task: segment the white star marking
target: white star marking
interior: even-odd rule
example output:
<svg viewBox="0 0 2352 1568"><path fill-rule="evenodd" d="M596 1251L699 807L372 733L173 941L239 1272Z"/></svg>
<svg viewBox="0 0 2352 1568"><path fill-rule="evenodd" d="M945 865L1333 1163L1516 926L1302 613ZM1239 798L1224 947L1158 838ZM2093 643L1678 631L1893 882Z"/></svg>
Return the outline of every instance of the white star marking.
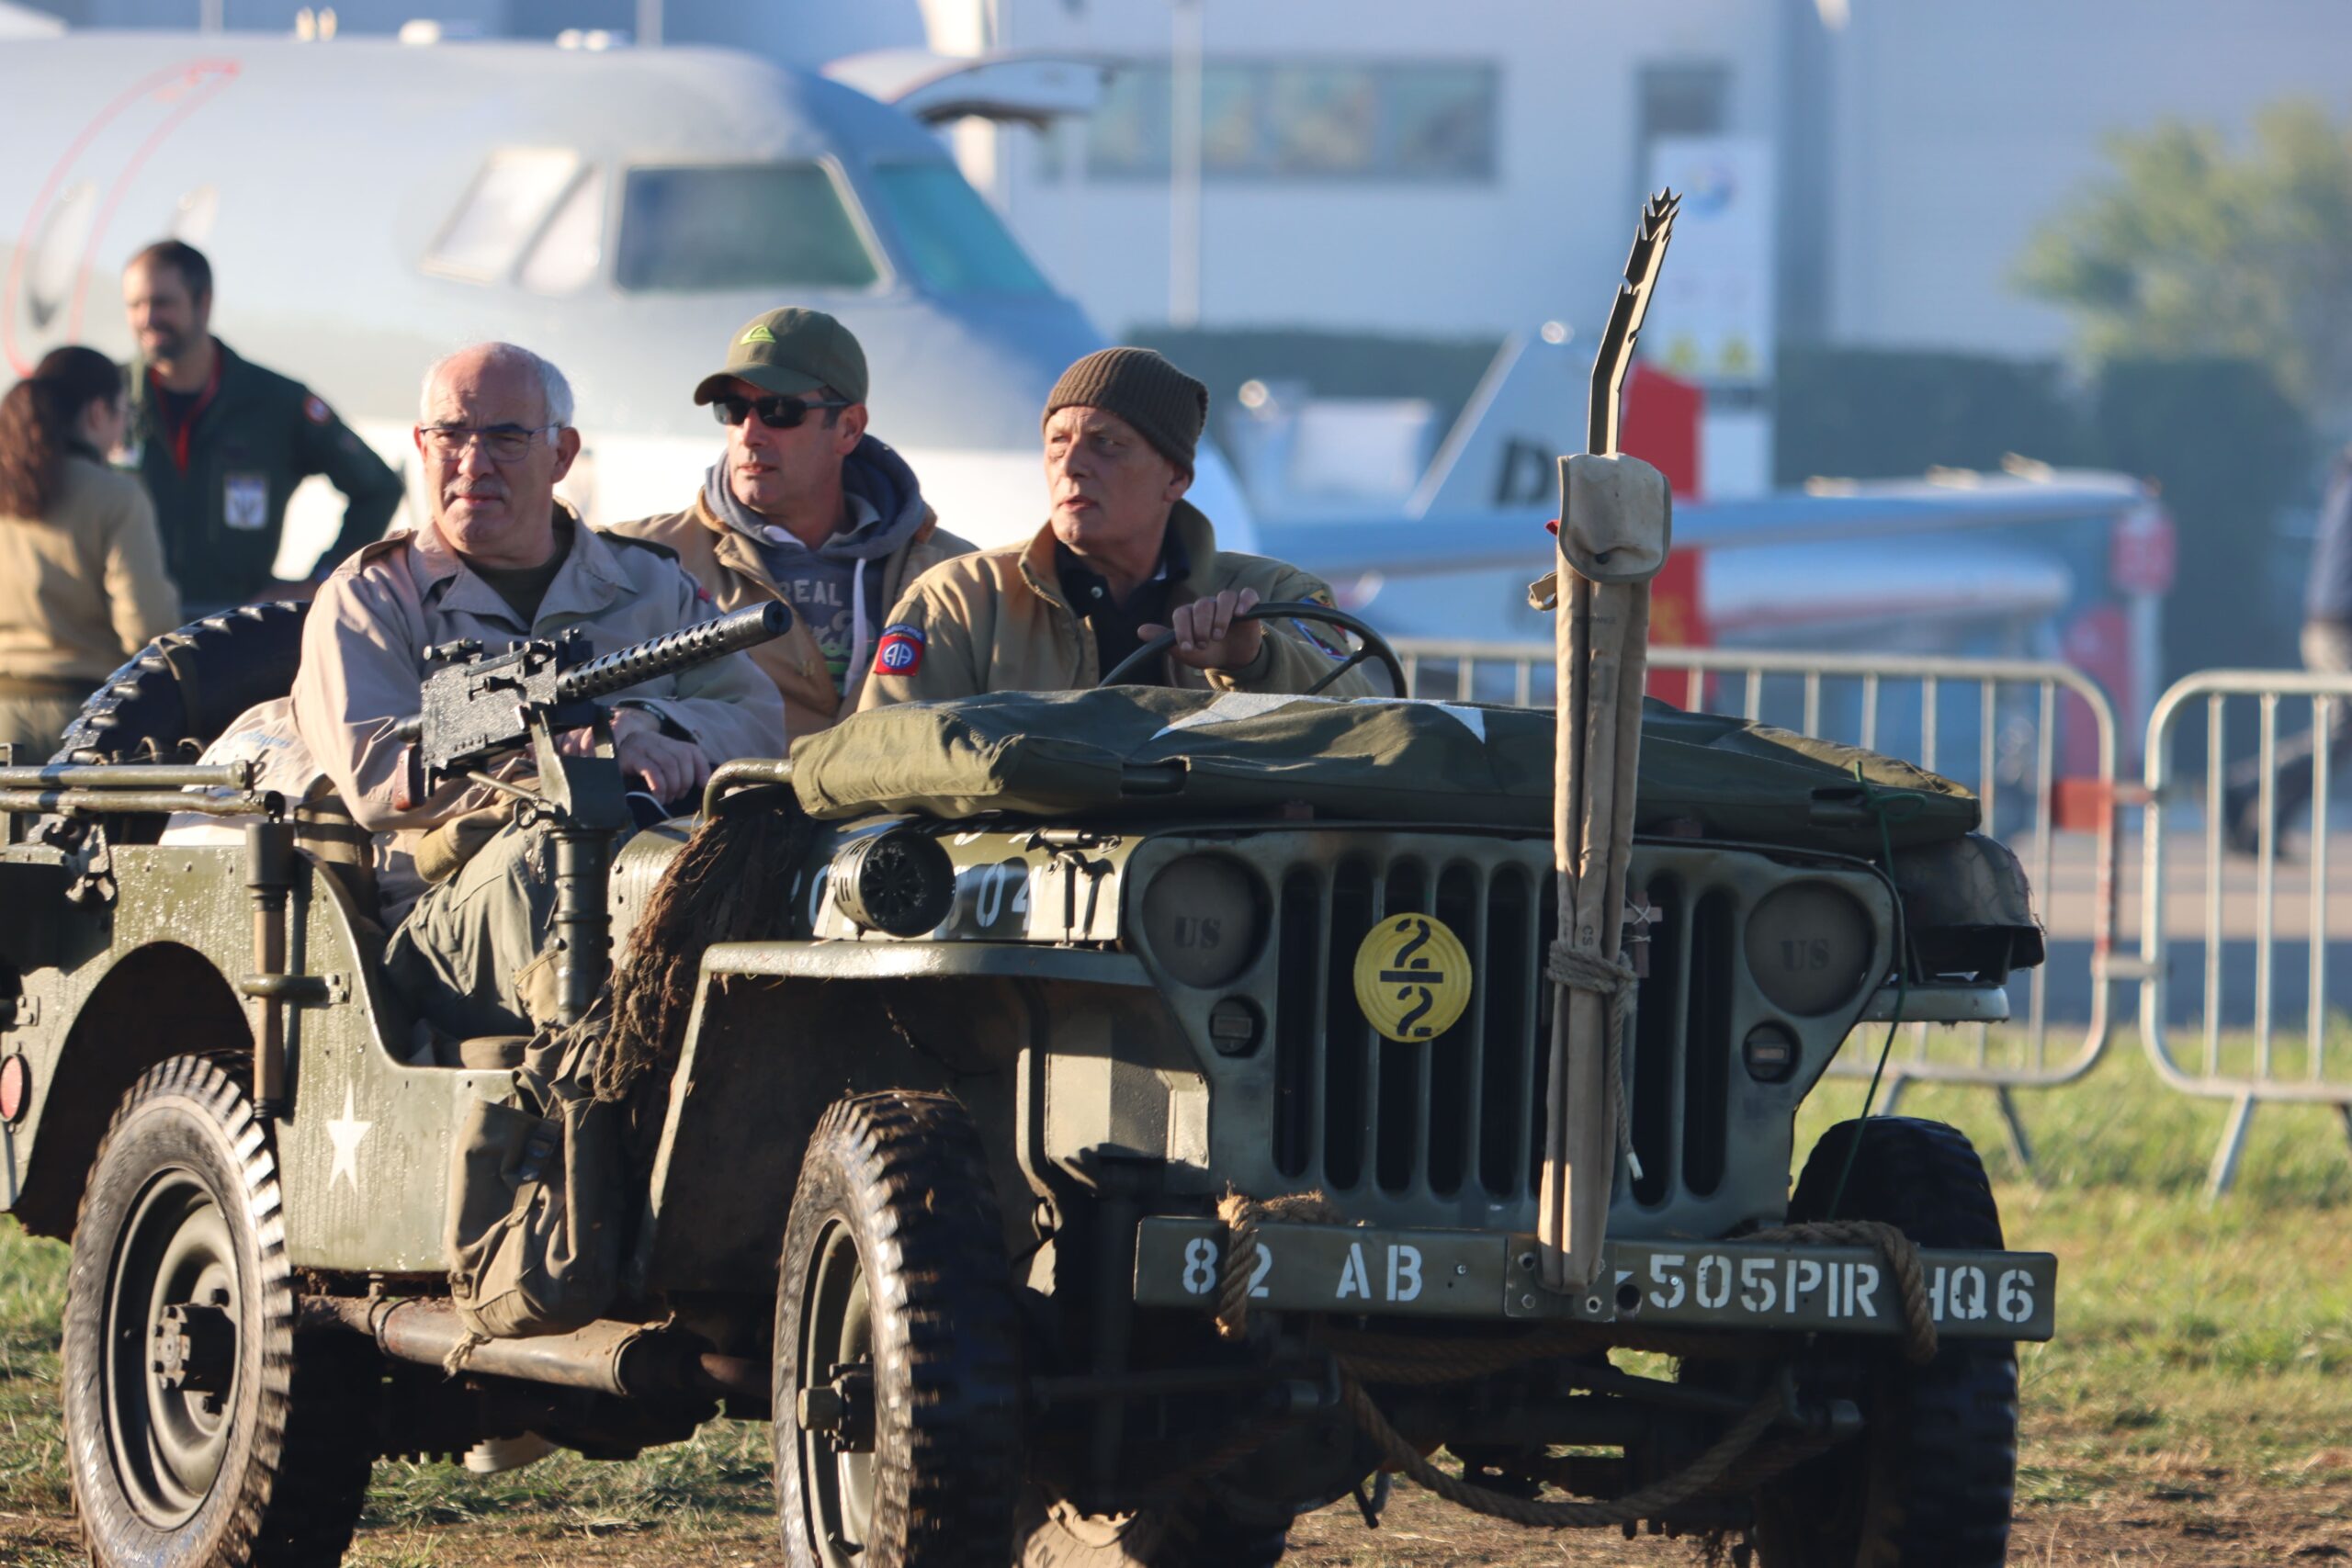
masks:
<svg viewBox="0 0 2352 1568"><path fill-rule="evenodd" d="M330 1176L330 1188L339 1179L349 1178L356 1194L358 1190L356 1156L360 1144L372 1126L372 1122L355 1120L353 1089L346 1084L345 1102L341 1118L326 1122L326 1130L334 1146L333 1160Z"/></svg>

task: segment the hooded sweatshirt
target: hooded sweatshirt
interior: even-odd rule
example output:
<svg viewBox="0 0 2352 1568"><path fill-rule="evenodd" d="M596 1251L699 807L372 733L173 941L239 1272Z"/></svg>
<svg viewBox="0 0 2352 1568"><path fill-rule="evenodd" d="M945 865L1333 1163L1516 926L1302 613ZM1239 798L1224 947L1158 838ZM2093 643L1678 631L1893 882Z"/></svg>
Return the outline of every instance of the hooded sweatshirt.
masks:
<svg viewBox="0 0 2352 1568"><path fill-rule="evenodd" d="M842 485L852 521L811 550L786 530L752 513L732 493L723 459L707 470L703 497L711 513L751 544L787 604L807 622L820 649L836 693L842 691L848 671L861 667L885 612L883 574L877 566L922 528L928 515L913 470L891 447L868 434L842 463Z"/></svg>

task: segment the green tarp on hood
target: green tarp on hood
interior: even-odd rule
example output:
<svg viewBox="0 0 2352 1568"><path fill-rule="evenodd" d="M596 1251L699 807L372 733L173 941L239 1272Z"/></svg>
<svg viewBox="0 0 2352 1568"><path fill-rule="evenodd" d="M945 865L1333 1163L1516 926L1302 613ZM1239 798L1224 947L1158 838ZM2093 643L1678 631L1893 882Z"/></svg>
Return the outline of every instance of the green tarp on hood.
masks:
<svg viewBox="0 0 2352 1568"><path fill-rule="evenodd" d="M1256 814L1297 802L1334 818L1550 829L1555 717L1546 710L1392 699L1326 699L1120 686L1086 692L997 694L944 703L901 705L862 713L793 745L794 784L804 807L822 819L892 811L960 819L992 811L1046 818ZM1730 718L1682 712L1652 701L1644 713L1636 829L1875 855L1880 835L1854 766L1872 790L1906 792L1919 801L1887 815L1897 847L1953 839L1978 825L1978 802L1964 787L1900 760Z"/></svg>

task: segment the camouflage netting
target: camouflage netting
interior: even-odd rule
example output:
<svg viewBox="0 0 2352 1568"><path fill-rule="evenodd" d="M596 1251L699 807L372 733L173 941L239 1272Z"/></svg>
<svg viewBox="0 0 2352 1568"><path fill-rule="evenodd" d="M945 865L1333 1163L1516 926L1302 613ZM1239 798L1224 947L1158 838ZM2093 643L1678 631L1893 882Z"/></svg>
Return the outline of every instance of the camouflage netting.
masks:
<svg viewBox="0 0 2352 1568"><path fill-rule="evenodd" d="M1302 801L1326 816L1356 819L1503 826L1549 831L1553 807L1554 716L1545 710L1388 699L1328 700L1123 687L1062 694L999 694L949 703L903 705L862 714L794 745L794 788L810 816L830 820L879 812L917 812L956 820L994 811L1040 817L1256 815ZM1882 845L1867 791L1908 791L1922 804L1888 826L1896 850L1958 838L1978 826L1978 801L1962 785L1896 759L1736 719L1679 711L1653 701L1644 710L1635 829L1875 856Z"/></svg>

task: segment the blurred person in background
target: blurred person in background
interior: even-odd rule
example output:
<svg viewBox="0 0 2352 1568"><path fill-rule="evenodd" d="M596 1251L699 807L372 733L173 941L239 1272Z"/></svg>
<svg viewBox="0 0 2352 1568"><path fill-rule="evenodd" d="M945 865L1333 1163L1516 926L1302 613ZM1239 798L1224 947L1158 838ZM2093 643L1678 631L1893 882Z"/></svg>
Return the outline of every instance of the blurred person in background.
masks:
<svg viewBox="0 0 2352 1568"><path fill-rule="evenodd" d="M2313 674L2352 674L2352 446L2335 455L2335 471L2328 475L2328 494L2319 506L2319 536L2312 543L2312 572L2302 598L2302 667ZM2293 818L2312 798L2312 761L2326 744L2330 769L2339 769L2352 751L2352 699L2336 697L2326 721L2277 744L2277 784L2272 789L2272 824ZM2222 830L2230 839L2230 848L2248 857L2263 849L2263 759L2259 752L2230 771L2230 789L2222 799Z"/></svg>
<svg viewBox="0 0 2352 1568"><path fill-rule="evenodd" d="M165 571L153 506L136 478L108 468L106 456L124 439L129 418L122 374L109 357L85 346L54 349L0 400L0 742L15 746L17 763L46 760L92 690L149 640L179 624L179 595Z"/></svg>
<svg viewBox="0 0 2352 1568"><path fill-rule="evenodd" d="M2337 456L2320 513L2306 591L2300 649L2305 668L2314 674L2352 674L2352 446ZM2341 766L2352 752L2352 696L2335 700L2326 724L2279 740L2275 749L2275 823L2287 823L2312 799L2315 753L2324 744L2332 770ZM2248 855L2258 853L2262 838L2261 763L2258 754L2233 768L2224 799L2224 829L2232 848Z"/></svg>
<svg viewBox="0 0 2352 1568"><path fill-rule="evenodd" d="M124 273L125 310L139 350L132 369L133 460L155 505L167 565L192 611L206 612L262 598L305 597L345 557L381 536L403 496L401 479L302 383L242 359L209 332L214 286L209 263L193 246L164 240L133 255ZM339 533L304 582L289 583L273 576L288 499L303 478L322 473L345 499Z"/></svg>

